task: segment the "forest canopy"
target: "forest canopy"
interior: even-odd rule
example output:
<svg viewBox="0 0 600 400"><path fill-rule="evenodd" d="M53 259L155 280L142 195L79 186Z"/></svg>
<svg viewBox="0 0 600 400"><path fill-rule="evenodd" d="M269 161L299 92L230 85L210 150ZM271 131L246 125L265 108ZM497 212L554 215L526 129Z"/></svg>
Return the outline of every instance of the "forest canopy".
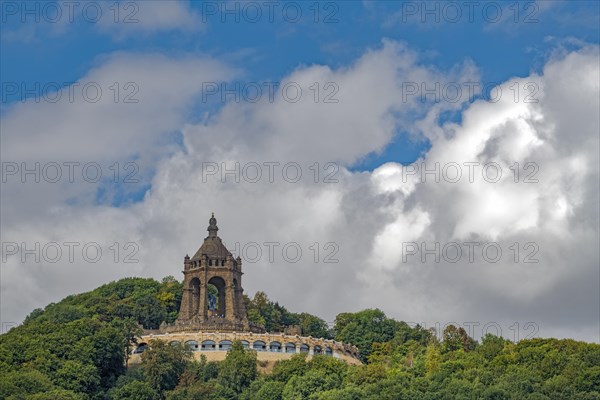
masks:
<svg viewBox="0 0 600 400"><path fill-rule="evenodd" d="M305 313L292 313L259 291L253 298L245 298L249 319L266 327L268 331L277 332L291 325L300 326L305 336L331 338L358 346L363 366L350 366L333 357L317 355L308 360L303 354L294 355L290 360L278 361L270 374L258 372L256 353L235 342L223 362L207 362L204 356L195 361L188 350L156 341L142 355L142 364L127 369L126 361L142 328L157 329L163 322L170 323L176 320L182 294L182 285L171 276L159 282L152 279L128 278L104 285L90 292L69 296L61 301L33 311L21 325L0 336L0 399L137 399L240 399L390 400L400 399L600 399L600 345L565 339L531 339L514 342L489 334L482 338L470 338L463 328L449 325L440 333L389 318L380 309L338 314L331 330L321 318Z"/></svg>

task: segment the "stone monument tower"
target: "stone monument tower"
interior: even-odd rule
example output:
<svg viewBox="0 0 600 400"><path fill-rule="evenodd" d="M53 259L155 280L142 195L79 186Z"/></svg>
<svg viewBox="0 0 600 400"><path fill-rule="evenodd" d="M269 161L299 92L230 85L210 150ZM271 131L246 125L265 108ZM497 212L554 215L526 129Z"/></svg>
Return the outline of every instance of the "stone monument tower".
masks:
<svg viewBox="0 0 600 400"><path fill-rule="evenodd" d="M208 234L201 246L191 259L187 254L184 259L184 268L183 295L178 318L176 322L177 326L195 330L225 331L236 331L240 332L249 331L262 332L263 328L250 323L247 318L243 297L242 278L242 261L240 257L234 258L231 252L225 247L217 233L219 229L214 213L209 221Z"/></svg>

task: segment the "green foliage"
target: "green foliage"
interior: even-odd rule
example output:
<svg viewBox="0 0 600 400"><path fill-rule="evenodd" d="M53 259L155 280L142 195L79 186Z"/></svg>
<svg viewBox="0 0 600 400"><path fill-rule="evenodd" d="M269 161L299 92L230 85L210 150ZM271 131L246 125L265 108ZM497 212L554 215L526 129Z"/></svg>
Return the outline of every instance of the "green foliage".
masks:
<svg viewBox="0 0 600 400"><path fill-rule="evenodd" d="M251 350L245 350L241 342L235 340L225 359L220 365L217 379L222 386L230 389L236 393L240 393L256 379L257 373L257 356L255 351Z"/></svg>
<svg viewBox="0 0 600 400"><path fill-rule="evenodd" d="M355 313L344 313L340 314L336 317L334 330L336 340L352 344L358 347L361 359L366 362L372 350L373 343L381 343L389 341L393 339L400 328L400 323L392 319L388 319L383 312L377 309L369 309Z"/></svg>
<svg viewBox="0 0 600 400"><path fill-rule="evenodd" d="M171 346L164 341L158 340L152 340L149 344L150 347L141 355L142 362L142 366L146 380L156 391L173 390L179 381L180 377L187 368L191 355L188 349L182 346Z"/></svg>
<svg viewBox="0 0 600 400"><path fill-rule="evenodd" d="M284 382L289 381L293 376L298 375L302 375L308 370L308 366L306 362L306 354L294 354L289 360L277 361L273 369L272 374L272 378L279 381Z"/></svg>
<svg viewBox="0 0 600 400"><path fill-rule="evenodd" d="M90 292L69 296L60 302L49 304L46 308L33 310L21 325L0 336L0 398L71 398L102 398L102 394L115 385L118 379L126 370L125 361L141 331L139 324L145 324L147 328L156 327L169 318L176 318L181 298L181 284L171 277L167 277L160 283L151 279L129 278L104 285Z"/></svg>
<svg viewBox="0 0 600 400"><path fill-rule="evenodd" d="M110 399L113 400L157 400L160 398L158 393L149 383L142 381L133 381L129 383L118 388L111 392Z"/></svg>
<svg viewBox="0 0 600 400"><path fill-rule="evenodd" d="M302 376L295 375L286 384L283 391L283 400L297 400L313 398L319 392L340 388L342 381L340 377L336 375L328 375L324 374L320 371L314 370L310 370Z"/></svg>
<svg viewBox="0 0 600 400"><path fill-rule="evenodd" d="M240 400L252 400L256 399L267 400L282 400L283 391L285 386L284 382L275 381L271 380L262 379L260 380L255 380L250 386L243 394L240 398Z"/></svg>
<svg viewBox="0 0 600 400"><path fill-rule="evenodd" d="M329 339L333 338L332 333L324 320L308 313L302 313L298 314L289 312L286 308L269 300L267 295L263 292L257 292L252 300L245 296L245 303L249 320L257 324L264 326L268 332L283 332L286 326L301 326L303 336L311 336L315 338L324 338Z"/></svg>
<svg viewBox="0 0 600 400"><path fill-rule="evenodd" d="M67 360L57 370L55 376L55 381L57 385L75 392L88 393L95 393L100 385L100 378L98 369L90 364L85 364L79 361Z"/></svg>
<svg viewBox="0 0 600 400"><path fill-rule="evenodd" d="M443 335L443 339L442 350L444 353L461 349L465 351L471 351L475 349L477 342L470 338L466 332L462 327L458 328L453 325L448 325L444 330Z"/></svg>
<svg viewBox="0 0 600 400"><path fill-rule="evenodd" d="M441 353L438 345L434 344L430 344L427 348L425 355L425 363L424 361L426 371L429 375L433 374L439 371L441 362Z"/></svg>
<svg viewBox="0 0 600 400"><path fill-rule="evenodd" d="M153 341L142 355L142 364L126 368L125 362L141 331L140 324L153 328L176 319L182 291L181 284L170 276L160 282L149 279L130 278L104 285L90 292L67 297L63 301L33 311L21 325L0 336L0 398L11 400L33 399L84 400L277 400L306 399L310 400L497 399L553 400L557 399L600 400L600 345L565 339L530 339L516 343L487 334L478 345L462 328L450 325L441 333L441 341L436 338L436 332L390 319L379 309L337 315L334 332L329 331L324 321L312 315L291 313L259 291L253 300L246 299L250 318L275 332L293 324L301 326L305 335L329 337L334 333L337 340L357 345L364 365L351 366L331 356L295 354L288 360L276 362L269 375L257 372L257 354L236 342L223 361L192 360L186 348L170 346L163 341Z"/></svg>

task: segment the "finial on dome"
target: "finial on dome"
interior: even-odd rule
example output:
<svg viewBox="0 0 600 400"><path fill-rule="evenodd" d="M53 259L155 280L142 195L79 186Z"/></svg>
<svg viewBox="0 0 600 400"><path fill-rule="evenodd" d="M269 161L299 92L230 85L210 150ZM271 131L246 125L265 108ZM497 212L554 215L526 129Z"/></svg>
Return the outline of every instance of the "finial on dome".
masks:
<svg viewBox="0 0 600 400"><path fill-rule="evenodd" d="M207 229L209 233L209 237L213 237L217 236L218 227L217 226L217 221L215 217L214 216L214 211L209 221L209 226Z"/></svg>

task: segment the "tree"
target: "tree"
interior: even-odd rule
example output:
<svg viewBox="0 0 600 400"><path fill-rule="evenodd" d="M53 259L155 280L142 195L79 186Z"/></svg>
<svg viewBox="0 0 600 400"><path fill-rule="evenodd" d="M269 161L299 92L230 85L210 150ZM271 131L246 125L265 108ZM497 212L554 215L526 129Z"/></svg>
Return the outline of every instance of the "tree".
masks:
<svg viewBox="0 0 600 400"><path fill-rule="evenodd" d="M158 329L161 323L165 318L167 313L165 307L157 297L157 294L148 294L137 299L134 304L134 311L136 319L147 329Z"/></svg>
<svg viewBox="0 0 600 400"><path fill-rule="evenodd" d="M95 393L100 385L100 377L97 369L94 365L86 364L79 362L70 360L66 360L56 372L56 383L63 388L77 392L91 394Z"/></svg>
<svg viewBox="0 0 600 400"><path fill-rule="evenodd" d="M501 337L499 337L489 333L488 333L483 337L481 345L477 348L477 352L481 354L484 358L490 361L496 357L503 349L505 344L505 340Z"/></svg>
<svg viewBox="0 0 600 400"><path fill-rule="evenodd" d="M257 356L255 351L251 350L245 350L240 341L235 341L228 352L226 357L220 366L217 381L223 386L230 389L239 394L255 380L257 375Z"/></svg>
<svg viewBox="0 0 600 400"><path fill-rule="evenodd" d="M354 313L344 313L340 314L336 317L334 330L336 340L352 344L358 347L361 360L366 363L372 350L372 344L386 342L393 339L399 328L399 323L392 319L388 319L382 311L377 309L370 309Z"/></svg>
<svg viewBox="0 0 600 400"><path fill-rule="evenodd" d="M144 375L146 379L154 389L160 392L174 389L178 382L180 376L186 368L191 357L191 353L185 347L168 345L165 341L157 340L153 340L149 342L149 347L141 356Z"/></svg>
<svg viewBox="0 0 600 400"><path fill-rule="evenodd" d="M448 325L443 332L443 336L442 351L445 353L461 349L465 351L470 351L475 349L476 343L473 339L469 337L466 331L461 327L457 328L456 326L452 325Z"/></svg>
<svg viewBox="0 0 600 400"><path fill-rule="evenodd" d="M86 398L82 394L78 394L72 391L61 389L54 389L47 392L34 394L28 397L28 399L33 400L83 400Z"/></svg>
<svg viewBox="0 0 600 400"><path fill-rule="evenodd" d="M286 384L283 391L283 400L299 400L308 399L320 392L340 388L342 384L342 379L340 376L333 374L325 374L321 371L315 370L310 370L301 376L295 375Z"/></svg>
<svg viewBox="0 0 600 400"><path fill-rule="evenodd" d="M92 353L92 357L100 375L102 386L107 387L113 383L118 376L125 372L124 360L126 356L123 344L125 340L121 332L116 328L108 326L97 331L90 339L90 349Z"/></svg>
<svg viewBox="0 0 600 400"><path fill-rule="evenodd" d="M301 354L294 354L289 360L285 360L277 361L274 366L271 376L273 380L274 379L282 382L286 382L290 380L293 376L298 375L302 375L308 370L308 366L306 362L306 354L299 353Z"/></svg>
<svg viewBox="0 0 600 400"><path fill-rule="evenodd" d="M430 375L438 371L440 367L441 363L441 353L439 348L436 344L432 343L432 344L428 345L426 352L425 359L425 367L428 374Z"/></svg>
<svg viewBox="0 0 600 400"><path fill-rule="evenodd" d="M111 400L156 400L160 398L158 393L149 383L141 381L132 381L123 386L120 387L111 392L110 397Z"/></svg>
<svg viewBox="0 0 600 400"><path fill-rule="evenodd" d="M285 383L277 381L267 380L264 379L260 380L256 380L245 390L239 400L252 400L256 399L267 400L281 400Z"/></svg>
<svg viewBox="0 0 600 400"><path fill-rule="evenodd" d="M113 325L120 331L123 338L123 348L125 356L125 362L128 366L128 360L133 348L138 342L137 338L143 334L143 330L135 320L133 317L127 317L129 318L121 319L119 318L113 321Z"/></svg>
<svg viewBox="0 0 600 400"><path fill-rule="evenodd" d="M310 314L306 313L301 313L299 316L301 321L300 324L302 328L302 334L305 336L311 336L317 338L325 338L329 339L332 335L326 322L322 319Z"/></svg>

